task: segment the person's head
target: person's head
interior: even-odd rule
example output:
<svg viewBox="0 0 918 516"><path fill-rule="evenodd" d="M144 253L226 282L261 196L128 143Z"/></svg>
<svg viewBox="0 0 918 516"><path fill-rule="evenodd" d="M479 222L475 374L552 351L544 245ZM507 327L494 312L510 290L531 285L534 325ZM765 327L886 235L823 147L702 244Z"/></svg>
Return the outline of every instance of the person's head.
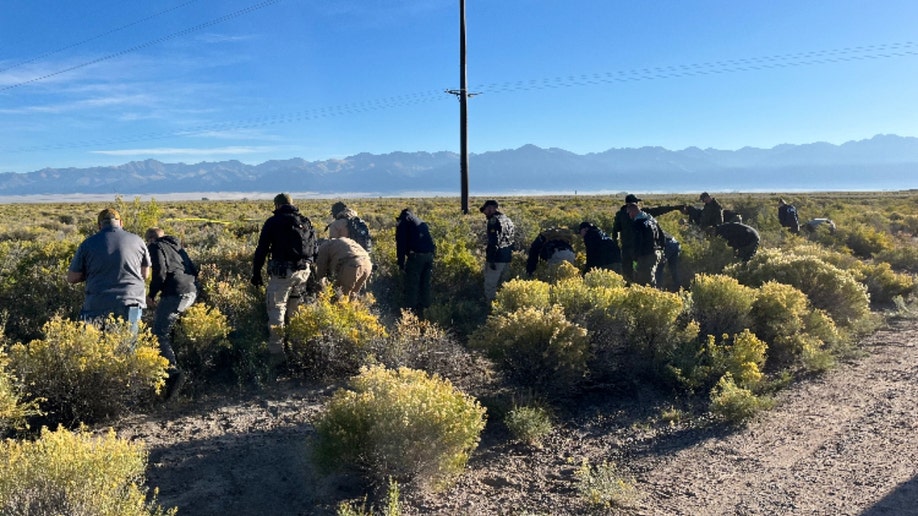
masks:
<svg viewBox="0 0 918 516"><path fill-rule="evenodd" d="M165 235L165 231L160 228L156 227L152 227L145 231L145 239L148 243L152 243Z"/></svg>
<svg viewBox="0 0 918 516"><path fill-rule="evenodd" d="M490 199L484 202L484 203L479 209L479 211L489 217L499 210L499 204L497 200Z"/></svg>
<svg viewBox="0 0 918 516"><path fill-rule="evenodd" d="M331 213L333 217L337 217L340 214L347 209L347 205L343 202L339 201L333 204L331 208Z"/></svg>
<svg viewBox="0 0 918 516"><path fill-rule="evenodd" d="M625 198L625 203L628 204L636 204L643 201L639 198L636 195L632 194L628 194Z"/></svg>
<svg viewBox="0 0 918 516"><path fill-rule="evenodd" d="M787 204L785 200L782 198L781 197L778 201L778 205L781 206L783 206Z"/></svg>
<svg viewBox="0 0 918 516"><path fill-rule="evenodd" d="M397 217L396 220L399 222L401 222L408 219L409 217L413 216L413 214L409 208L404 208Z"/></svg>
<svg viewBox="0 0 918 516"><path fill-rule="evenodd" d="M699 199L701 201L707 204L709 202L710 202L712 198L708 192L704 192L700 194Z"/></svg>
<svg viewBox="0 0 918 516"><path fill-rule="evenodd" d="M593 226L593 224L587 221L584 221L580 224L579 229L579 233L581 236L585 236L585 235Z"/></svg>
<svg viewBox="0 0 918 516"><path fill-rule="evenodd" d="M636 203L628 203L626 206L627 213L631 219L634 219L641 211L639 207Z"/></svg>
<svg viewBox="0 0 918 516"><path fill-rule="evenodd" d="M286 193L280 193L274 197L274 204L276 208L286 205L292 205L292 199L290 195Z"/></svg>
<svg viewBox="0 0 918 516"><path fill-rule="evenodd" d="M122 220L118 211L112 208L106 208L99 213L97 219L98 225L100 228L109 226L122 227Z"/></svg>

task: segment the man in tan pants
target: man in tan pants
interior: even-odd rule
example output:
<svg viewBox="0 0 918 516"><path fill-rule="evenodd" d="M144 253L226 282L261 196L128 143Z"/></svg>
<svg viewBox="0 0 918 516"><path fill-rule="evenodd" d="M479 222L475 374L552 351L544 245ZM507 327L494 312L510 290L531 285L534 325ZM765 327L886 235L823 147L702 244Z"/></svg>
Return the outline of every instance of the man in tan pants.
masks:
<svg viewBox="0 0 918 516"><path fill-rule="evenodd" d="M369 254L355 241L349 238L342 237L328 239L319 246L316 260L317 272L317 278L323 279L331 275L335 277L335 286L341 290L343 294L353 298L358 294L369 278L372 271L372 265Z"/></svg>

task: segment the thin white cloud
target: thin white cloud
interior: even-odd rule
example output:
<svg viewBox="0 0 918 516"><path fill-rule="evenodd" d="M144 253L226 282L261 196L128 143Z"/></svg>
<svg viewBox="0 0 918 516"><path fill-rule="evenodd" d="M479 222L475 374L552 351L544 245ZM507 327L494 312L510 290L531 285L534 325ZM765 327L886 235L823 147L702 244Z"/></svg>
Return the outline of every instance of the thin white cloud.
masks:
<svg viewBox="0 0 918 516"><path fill-rule="evenodd" d="M160 148L132 149L104 150L94 150L89 152L94 154L98 154L114 156L129 156L144 155L148 156L152 155L161 156L165 155L174 156L202 156L236 154L250 154L264 152L273 152L277 149L270 147L244 146L231 146L229 147L205 148L172 148L168 147Z"/></svg>

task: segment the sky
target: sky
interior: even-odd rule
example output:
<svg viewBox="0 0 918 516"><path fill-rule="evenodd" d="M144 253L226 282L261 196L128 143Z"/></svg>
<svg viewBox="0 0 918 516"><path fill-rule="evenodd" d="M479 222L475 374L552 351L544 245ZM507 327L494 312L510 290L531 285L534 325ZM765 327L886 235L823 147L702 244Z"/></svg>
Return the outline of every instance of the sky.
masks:
<svg viewBox="0 0 918 516"><path fill-rule="evenodd" d="M294 158L316 161L367 153L460 151L458 97L445 91L460 88L458 0L0 0L0 172L29 172L47 168L106 166L154 158L167 163L236 160L251 164ZM616 148L660 146L674 151L690 147L725 149L860 140L879 134L918 135L918 3L913 0L645 0L466 0L469 152L476 154L533 145L584 154Z"/></svg>

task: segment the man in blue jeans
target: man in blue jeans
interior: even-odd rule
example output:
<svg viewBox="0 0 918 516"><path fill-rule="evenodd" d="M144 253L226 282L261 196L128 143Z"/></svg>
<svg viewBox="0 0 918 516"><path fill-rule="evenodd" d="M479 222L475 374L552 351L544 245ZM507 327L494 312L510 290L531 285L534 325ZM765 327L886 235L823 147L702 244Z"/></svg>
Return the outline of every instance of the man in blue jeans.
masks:
<svg viewBox="0 0 918 516"><path fill-rule="evenodd" d="M137 235L123 230L121 216L115 209L107 208L98 213L97 220L99 231L86 239L80 244L68 269L66 281L72 284L85 282L85 296L80 316L81 320L100 324L109 315L120 317L132 323L135 335L142 311L146 307L145 282L151 264L149 252L142 239Z"/></svg>
<svg viewBox="0 0 918 516"><path fill-rule="evenodd" d="M156 309L152 331L159 343L161 355L169 361L169 368L165 394L167 400L173 397L185 382L185 375L178 367L176 357L171 344L171 334L174 326L181 314L195 302L197 295L197 268L176 238L166 235L162 229L153 227L147 230L145 236L152 263L152 277L147 305ZM157 293L161 298L156 301Z"/></svg>

